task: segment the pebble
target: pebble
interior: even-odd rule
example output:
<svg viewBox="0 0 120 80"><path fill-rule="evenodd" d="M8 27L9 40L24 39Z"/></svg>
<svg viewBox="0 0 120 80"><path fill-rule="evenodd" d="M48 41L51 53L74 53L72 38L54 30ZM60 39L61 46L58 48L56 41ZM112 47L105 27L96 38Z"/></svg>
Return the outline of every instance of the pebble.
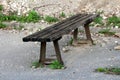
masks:
<svg viewBox="0 0 120 80"><path fill-rule="evenodd" d="M118 45L118 41L115 41L115 44Z"/></svg>
<svg viewBox="0 0 120 80"><path fill-rule="evenodd" d="M62 48L63 52L68 52L69 50L69 48L67 46Z"/></svg>
<svg viewBox="0 0 120 80"><path fill-rule="evenodd" d="M116 50L120 50L120 45L116 46L113 48Z"/></svg>
<svg viewBox="0 0 120 80"><path fill-rule="evenodd" d="M120 38L120 33L115 33L115 36Z"/></svg>

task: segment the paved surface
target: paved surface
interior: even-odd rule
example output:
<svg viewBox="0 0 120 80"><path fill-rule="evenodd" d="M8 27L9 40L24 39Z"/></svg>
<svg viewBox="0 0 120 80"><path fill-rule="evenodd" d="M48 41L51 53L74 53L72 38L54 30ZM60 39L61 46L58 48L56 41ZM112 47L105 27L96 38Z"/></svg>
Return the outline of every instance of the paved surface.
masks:
<svg viewBox="0 0 120 80"><path fill-rule="evenodd" d="M34 69L29 66L31 66L31 62L33 62L39 59L39 44L32 43L30 42L26 43L22 42L22 37L25 36L24 32L14 34L8 31L6 31L0 30L0 80L120 80L120 76L114 75L110 75L102 73L98 73L94 72L95 69L99 67L104 67L119 66L120 68L120 51L115 50L113 49L116 44L115 45L115 41L119 41L117 42L120 43L120 39L119 38L109 37L104 38L108 40L106 44L105 42L105 45L101 47L99 44L97 44L93 46L86 45L82 45L78 47L69 47L70 51L66 52L67 53L62 52L62 56L64 61L67 68L63 70L54 70L47 68L42 68ZM54 55L54 51L52 43L49 43L47 47L47 53L49 53L48 56L49 58L53 53ZM61 49L65 42L64 37L60 42Z"/></svg>

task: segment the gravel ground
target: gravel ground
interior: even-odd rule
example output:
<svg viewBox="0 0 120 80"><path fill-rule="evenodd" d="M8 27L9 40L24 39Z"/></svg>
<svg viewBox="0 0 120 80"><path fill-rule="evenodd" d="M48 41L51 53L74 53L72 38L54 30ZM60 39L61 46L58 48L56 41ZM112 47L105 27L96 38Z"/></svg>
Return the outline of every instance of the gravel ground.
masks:
<svg viewBox="0 0 120 80"><path fill-rule="evenodd" d="M78 47L75 47L69 46L69 51L65 53L61 50L62 52L62 57L67 68L63 70L54 70L47 68L40 68L36 69L29 67L31 66L31 62L33 62L39 59L39 43L26 42L22 42L22 39L25 35L26 37L25 31L21 32L11 33L11 31L7 30L0 30L0 80L120 80L120 76L114 75L110 75L102 73L94 72L95 69L99 67L103 67L120 66L120 51L114 50L114 46L116 46L115 41L118 41L118 44L120 44L120 40L119 38L111 37L100 37L93 36L94 41L95 39L99 40L97 44L92 46L88 45L82 45ZM46 56L51 57L54 53L54 51L52 43L48 43L47 50L48 55ZM61 49L68 40L69 36L64 36L60 41L60 45ZM101 45L100 42L105 43ZM103 40L107 42L102 42Z"/></svg>

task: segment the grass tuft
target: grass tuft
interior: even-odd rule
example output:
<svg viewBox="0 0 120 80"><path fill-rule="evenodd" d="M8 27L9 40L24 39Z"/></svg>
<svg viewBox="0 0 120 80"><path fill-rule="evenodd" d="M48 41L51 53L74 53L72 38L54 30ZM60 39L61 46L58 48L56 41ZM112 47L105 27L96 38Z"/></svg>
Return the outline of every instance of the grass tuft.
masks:
<svg viewBox="0 0 120 80"><path fill-rule="evenodd" d="M4 9L2 4L1 6L0 4L0 11L2 11Z"/></svg>
<svg viewBox="0 0 120 80"><path fill-rule="evenodd" d="M103 19L100 15L99 17L96 17L93 22L96 24L98 24L103 25L104 23L103 24Z"/></svg>
<svg viewBox="0 0 120 80"><path fill-rule="evenodd" d="M65 67L56 60L54 61L48 66L52 69L61 69Z"/></svg>
<svg viewBox="0 0 120 80"><path fill-rule="evenodd" d="M2 28L6 28L7 26L7 25L2 23L1 21L0 23L0 30Z"/></svg>
<svg viewBox="0 0 120 80"><path fill-rule="evenodd" d="M43 67L43 65L42 65L37 61L33 62L32 61L32 66L30 66L36 68Z"/></svg>
<svg viewBox="0 0 120 80"><path fill-rule="evenodd" d="M109 29L103 29L99 31L99 33L107 35L115 35L116 32L109 31L111 30Z"/></svg>
<svg viewBox="0 0 120 80"><path fill-rule="evenodd" d="M61 17L65 18L66 16L64 12L63 11L60 15L60 17Z"/></svg>
<svg viewBox="0 0 120 80"><path fill-rule="evenodd" d="M36 13L38 12L36 12L32 10L33 11L29 11L28 16L22 15L18 16L17 14L11 13L8 15L6 15L2 13L0 13L0 18L1 16L0 21L12 21L25 22L39 22L37 21L41 20L41 16Z"/></svg>
<svg viewBox="0 0 120 80"><path fill-rule="evenodd" d="M47 16L45 16L44 21L48 22L49 23L55 22L59 21L59 19L55 17Z"/></svg>
<svg viewBox="0 0 120 80"><path fill-rule="evenodd" d="M120 75L120 68L116 68L118 67L114 68L98 68L94 70L97 72L103 72L109 74L113 74Z"/></svg>
<svg viewBox="0 0 120 80"><path fill-rule="evenodd" d="M112 25L113 27L117 26L120 27L120 17L114 16L107 18L107 25Z"/></svg>
<svg viewBox="0 0 120 80"><path fill-rule="evenodd" d="M68 45L72 45L73 43L73 39L72 36L68 43Z"/></svg>

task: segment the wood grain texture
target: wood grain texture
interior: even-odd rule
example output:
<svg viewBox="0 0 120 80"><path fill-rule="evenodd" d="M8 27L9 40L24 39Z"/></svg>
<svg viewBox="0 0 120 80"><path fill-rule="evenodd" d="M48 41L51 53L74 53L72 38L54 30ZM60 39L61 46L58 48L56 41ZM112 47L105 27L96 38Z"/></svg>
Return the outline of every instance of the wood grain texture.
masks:
<svg viewBox="0 0 120 80"><path fill-rule="evenodd" d="M44 42L48 42L53 41L61 37L61 36L69 33L73 30L77 28L82 25L87 24L93 21L94 19L95 18L99 15L96 14L77 14L73 16L64 20L53 25L42 30L32 34L28 36L23 38L23 41L27 42L28 41L35 41Z"/></svg>

